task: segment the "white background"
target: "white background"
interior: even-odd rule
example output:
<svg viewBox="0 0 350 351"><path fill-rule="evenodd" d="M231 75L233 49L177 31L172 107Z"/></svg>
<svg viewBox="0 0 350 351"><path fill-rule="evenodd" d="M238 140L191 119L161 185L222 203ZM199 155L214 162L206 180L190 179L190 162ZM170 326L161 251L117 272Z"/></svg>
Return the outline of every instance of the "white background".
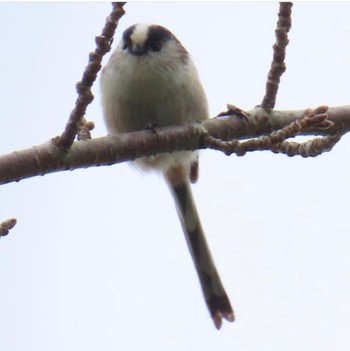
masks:
<svg viewBox="0 0 350 351"><path fill-rule="evenodd" d="M2 186L0 190L0 220L16 216L18 223L10 235L0 240L0 348L5 351L112 350L233 350L237 351L274 350L345 350L350 348L350 257L350 186L349 137L345 136L333 151L314 159L291 158L266 152L255 152L240 158L228 157L213 151L202 151L201 156L200 181L194 188L195 197L212 252L236 313L236 323L224 323L220 332L215 329L205 305L172 200L161 178L154 174L142 175L127 164L52 174ZM90 51L94 49L94 36L100 33L110 9L109 3L0 3L0 44L1 153L6 153L40 144L61 133L76 100L75 83L80 79ZM247 110L261 102L271 58L278 3L167 3L128 3L116 35L115 46L125 28L137 22L159 23L172 30L193 56L208 96L212 116L224 110L228 102ZM293 10L293 22L287 54L287 71L282 79L276 108L283 109L344 105L349 103L350 75L350 3L295 3ZM94 87L95 100L87 111L87 119L95 121L94 137L106 134L101 114L99 89L97 83Z"/></svg>

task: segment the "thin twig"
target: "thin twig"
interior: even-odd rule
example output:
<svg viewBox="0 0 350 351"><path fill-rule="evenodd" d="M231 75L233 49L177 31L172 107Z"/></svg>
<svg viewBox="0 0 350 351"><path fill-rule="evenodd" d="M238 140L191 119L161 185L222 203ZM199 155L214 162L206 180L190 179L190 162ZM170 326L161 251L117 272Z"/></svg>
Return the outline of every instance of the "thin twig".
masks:
<svg viewBox="0 0 350 351"><path fill-rule="evenodd" d="M76 84L78 95L75 105L75 107L71 113L63 133L57 141L57 145L64 148L68 148L72 145L80 127L83 122L83 118L85 114L87 107L92 101L94 97L91 91L91 87L97 76L97 74L101 68L102 59L105 54L110 51L113 38L119 20L125 12L123 8L125 2L116 2L112 4L113 8L111 13L107 19L101 34L102 35L95 37L96 47L95 51L89 54L89 61L83 74L82 80Z"/></svg>
<svg viewBox="0 0 350 351"><path fill-rule="evenodd" d="M266 85L266 90L265 95L261 103L261 107L268 109L274 108L276 102L276 98L279 86L281 76L285 72L286 68L285 62L286 48L289 42L288 35L292 23L291 18L292 2L281 2L279 9L277 27L275 31L276 38L276 42L273 47L273 59L270 70L268 74L268 79Z"/></svg>
<svg viewBox="0 0 350 351"><path fill-rule="evenodd" d="M272 145L271 151L275 153L281 153L291 157L298 155L304 157L315 157L320 155L325 152L329 151L340 141L341 137L340 135L330 135L332 136L327 136L315 138L311 140L301 143L290 141L284 141L276 145Z"/></svg>
<svg viewBox="0 0 350 351"><path fill-rule="evenodd" d="M314 110L308 109L305 112L304 118L300 120L294 121L285 127L276 131L272 131L269 135L265 135L257 138L253 138L246 141L233 140L225 141L214 137L208 134L204 137L202 146L224 152L227 156L234 153L238 156L243 156L246 152L270 150L276 153L283 153L289 156L300 155L304 157L313 157L331 149L340 139L340 135L327 136L322 138L315 138L304 143L299 143L287 141L288 138L294 137L301 132L312 128L316 130L318 128L322 130L331 128L334 124L328 119L327 106L320 106Z"/></svg>
<svg viewBox="0 0 350 351"><path fill-rule="evenodd" d="M15 218L11 218L6 220L1 223L0 224L0 237L8 235L9 231L16 225L17 221Z"/></svg>

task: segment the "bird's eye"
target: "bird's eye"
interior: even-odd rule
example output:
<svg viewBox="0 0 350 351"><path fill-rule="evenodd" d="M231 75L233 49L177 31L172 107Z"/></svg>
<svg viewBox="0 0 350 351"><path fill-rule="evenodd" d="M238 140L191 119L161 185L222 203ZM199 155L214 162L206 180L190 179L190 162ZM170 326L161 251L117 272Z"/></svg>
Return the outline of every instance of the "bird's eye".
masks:
<svg viewBox="0 0 350 351"><path fill-rule="evenodd" d="M160 51L162 47L162 43L159 41L152 41L154 42L150 42L149 46L150 50L155 51L153 52L157 52Z"/></svg>
<svg viewBox="0 0 350 351"><path fill-rule="evenodd" d="M122 48L122 50L126 50L128 47L128 43L126 42L124 42Z"/></svg>

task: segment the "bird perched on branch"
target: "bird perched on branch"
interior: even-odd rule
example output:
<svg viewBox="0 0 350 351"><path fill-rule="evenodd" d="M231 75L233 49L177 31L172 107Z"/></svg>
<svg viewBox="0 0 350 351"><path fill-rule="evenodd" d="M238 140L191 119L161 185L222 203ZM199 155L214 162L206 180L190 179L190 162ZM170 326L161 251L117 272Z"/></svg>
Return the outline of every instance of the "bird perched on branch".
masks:
<svg viewBox="0 0 350 351"><path fill-rule="evenodd" d="M102 72L101 82L104 117L109 133L124 133L143 130L150 125L162 127L179 125L208 119L208 103L196 69L189 54L178 39L167 29L159 25L137 24L125 30L121 41ZM234 314L209 250L192 195L190 182L194 183L198 176L198 152L188 151L179 151L169 154L162 154L133 161L137 166L145 170L152 169L160 171L163 175L173 196L191 255L193 259L207 306L217 328L221 328L222 318L232 322L234 318Z"/></svg>

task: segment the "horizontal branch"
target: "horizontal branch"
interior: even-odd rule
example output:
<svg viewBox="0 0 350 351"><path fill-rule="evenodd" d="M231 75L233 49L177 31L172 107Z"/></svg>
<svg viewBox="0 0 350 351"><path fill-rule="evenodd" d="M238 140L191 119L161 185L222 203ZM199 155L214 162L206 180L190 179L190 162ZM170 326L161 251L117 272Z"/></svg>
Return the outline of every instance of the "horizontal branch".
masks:
<svg viewBox="0 0 350 351"><path fill-rule="evenodd" d="M256 108L248 112L244 113L238 109L203 122L181 126L163 128L153 132L149 130L118 135L114 135L82 141L74 142L70 149L61 148L56 138L44 144L27 149L0 156L0 184L16 181L31 177L60 171L97 166L110 165L143 157L180 150L192 150L209 148L218 149L217 144L207 142L209 137L225 141L231 141L235 139L247 139L269 134L275 130L280 130L294 122L304 118L306 110L288 111L268 111L261 108ZM342 134L350 130L350 105L327 109L326 116L333 126L322 129L322 122L316 120L316 127L308 126L299 134L315 134L330 135L338 133ZM283 139L276 139L274 143L280 143ZM254 151L251 147L245 151ZM234 150L238 155L243 154ZM286 138L294 135L285 135ZM276 152L276 146L272 150Z"/></svg>

